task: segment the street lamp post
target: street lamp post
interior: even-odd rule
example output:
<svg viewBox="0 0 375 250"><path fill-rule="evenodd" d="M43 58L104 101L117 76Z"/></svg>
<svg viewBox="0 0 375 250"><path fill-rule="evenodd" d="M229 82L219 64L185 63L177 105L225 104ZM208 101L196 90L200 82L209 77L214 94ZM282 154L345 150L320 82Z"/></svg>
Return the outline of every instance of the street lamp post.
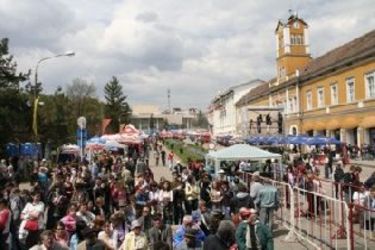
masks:
<svg viewBox="0 0 375 250"><path fill-rule="evenodd" d="M70 57L75 55L75 52L71 51L67 51L67 52L63 54L59 54L48 57L45 57L39 60L36 65L35 67L34 78L33 100L33 130L35 138L36 139L38 134L37 127L37 116L38 96L37 90L38 78L38 69L40 64L44 61L55 58L60 57L66 57L64 56Z"/></svg>

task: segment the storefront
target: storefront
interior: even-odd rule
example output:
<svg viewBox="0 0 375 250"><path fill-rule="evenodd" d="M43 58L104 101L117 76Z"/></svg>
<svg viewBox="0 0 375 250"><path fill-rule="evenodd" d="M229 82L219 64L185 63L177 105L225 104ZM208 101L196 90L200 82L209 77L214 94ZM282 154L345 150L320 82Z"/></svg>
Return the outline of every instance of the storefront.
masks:
<svg viewBox="0 0 375 250"><path fill-rule="evenodd" d="M362 121L360 125L361 128L363 128L363 143L370 145L368 144L374 145L375 143L375 116L366 116Z"/></svg>
<svg viewBox="0 0 375 250"><path fill-rule="evenodd" d="M355 128L353 129L346 129L345 132L345 139L346 137L345 142L348 144L353 145L357 145L358 140L357 139L357 130L359 129Z"/></svg>
<svg viewBox="0 0 375 250"><path fill-rule="evenodd" d="M375 145L375 127L371 128L369 128L365 129L364 138L364 143L367 144L371 145Z"/></svg>

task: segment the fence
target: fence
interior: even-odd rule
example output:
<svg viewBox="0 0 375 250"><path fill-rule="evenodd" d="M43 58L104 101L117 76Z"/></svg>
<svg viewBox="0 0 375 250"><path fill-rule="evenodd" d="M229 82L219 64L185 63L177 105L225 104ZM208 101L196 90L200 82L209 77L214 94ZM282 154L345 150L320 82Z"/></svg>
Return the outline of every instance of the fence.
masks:
<svg viewBox="0 0 375 250"><path fill-rule="evenodd" d="M349 222L349 227L348 231L342 231L343 235L349 235L351 242L351 249L375 249L375 239L374 235L375 227L375 203L374 198L370 199L369 192L362 186L328 180L321 180L323 186L326 191L327 195L345 202L348 206L349 212L348 218ZM346 218L342 218L343 221Z"/></svg>
<svg viewBox="0 0 375 250"><path fill-rule="evenodd" d="M352 201L354 186L348 187L342 183L337 183L330 181L324 181L321 188L326 192L313 192L297 186L292 186L285 182L277 181L264 177L260 177L264 183L270 184L274 186L278 189L280 196L280 209L277 210L274 215L289 232L285 240L292 241L296 238L309 244L316 249L375 249L375 242L372 234L375 229L375 210L370 209L371 205L375 204L364 204L364 202L370 203L375 201L369 199L357 203ZM253 175L249 173L242 173L242 178L250 190ZM361 194L361 199L369 195Z"/></svg>

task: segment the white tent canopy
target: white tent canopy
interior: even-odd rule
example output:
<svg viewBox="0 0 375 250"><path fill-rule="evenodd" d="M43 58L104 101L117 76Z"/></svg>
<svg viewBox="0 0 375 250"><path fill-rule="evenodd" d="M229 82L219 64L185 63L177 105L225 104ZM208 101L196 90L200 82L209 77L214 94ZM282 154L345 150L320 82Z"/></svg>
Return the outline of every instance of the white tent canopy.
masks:
<svg viewBox="0 0 375 250"><path fill-rule="evenodd" d="M217 151L210 151L206 156L206 160L213 160L215 163L215 173L217 173L219 169L220 165L220 161L245 161L250 160L255 161L259 161L271 159L278 159L281 163L281 155L269 152L247 144L236 144L229 147L224 148Z"/></svg>
<svg viewBox="0 0 375 250"><path fill-rule="evenodd" d="M124 148L127 146L125 145L120 143L114 140L107 140L105 144L105 147L108 148L113 148L111 147L118 148Z"/></svg>

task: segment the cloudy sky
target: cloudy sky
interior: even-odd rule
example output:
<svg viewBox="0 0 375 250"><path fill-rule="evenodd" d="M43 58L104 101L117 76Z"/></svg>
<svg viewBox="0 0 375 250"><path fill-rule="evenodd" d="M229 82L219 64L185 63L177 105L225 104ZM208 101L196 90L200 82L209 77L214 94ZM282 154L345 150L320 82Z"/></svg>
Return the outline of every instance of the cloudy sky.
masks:
<svg viewBox="0 0 375 250"><path fill-rule="evenodd" d="M10 50L18 63L20 70L32 69L40 58L71 50L76 51L76 56L71 58L61 58L48 61L39 67L39 78L43 83L44 90L48 93L54 92L57 86L65 86L75 78L81 78L94 82L97 88L97 96L103 99L103 86L114 75L118 77L128 97L130 104L155 104L165 108L167 104L167 88L171 89L173 106L189 107L194 106L205 108L213 96L228 87L257 78L268 80L275 75L275 46L274 30L278 20L288 18L288 9L297 10L299 14L310 26L310 39L312 55L316 57L375 28L375 1L371 0L261 0L110 0L0 0L0 37L10 37Z"/></svg>

